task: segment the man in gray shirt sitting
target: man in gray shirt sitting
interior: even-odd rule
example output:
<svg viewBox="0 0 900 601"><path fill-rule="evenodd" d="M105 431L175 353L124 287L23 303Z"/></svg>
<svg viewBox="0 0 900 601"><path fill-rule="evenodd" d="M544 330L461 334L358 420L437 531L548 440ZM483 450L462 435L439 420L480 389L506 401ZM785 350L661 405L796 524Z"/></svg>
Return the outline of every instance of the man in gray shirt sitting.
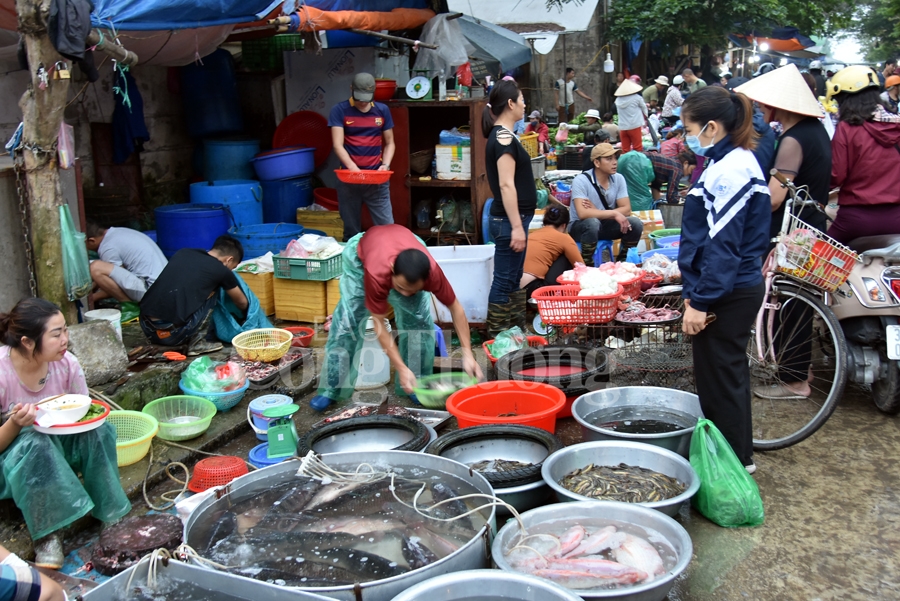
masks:
<svg viewBox="0 0 900 601"><path fill-rule="evenodd" d="M106 298L113 298L121 302L131 301L140 302L148 288L155 282L159 274L167 264L167 260L155 242L142 232L126 228L104 228L89 220L85 229L87 249L98 253L100 259L91 262L90 271L95 290L89 299L94 302Z"/></svg>
<svg viewBox="0 0 900 601"><path fill-rule="evenodd" d="M569 234L580 244L585 266L594 266L593 256L599 240L611 240L622 239L617 260L621 261L625 259L628 249L636 247L641 239L643 224L639 218L631 215L631 206L625 178L617 172L618 151L607 143L600 143L593 147L590 155L594 168L583 172L574 178L571 192Z"/></svg>

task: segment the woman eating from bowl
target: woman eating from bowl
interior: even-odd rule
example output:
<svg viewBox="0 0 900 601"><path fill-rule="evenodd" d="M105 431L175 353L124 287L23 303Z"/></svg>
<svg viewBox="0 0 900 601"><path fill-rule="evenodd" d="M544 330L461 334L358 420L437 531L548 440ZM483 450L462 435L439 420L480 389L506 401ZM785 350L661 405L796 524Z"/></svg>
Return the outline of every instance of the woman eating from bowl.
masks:
<svg viewBox="0 0 900 601"><path fill-rule="evenodd" d="M693 336L692 346L696 388L704 415L715 423L750 474L756 469L753 462L750 375L746 352L753 322L763 298L762 257L767 247L771 208L767 181L753 153L757 138L753 125L753 108L748 97L717 87L706 87L691 94L682 107L682 117L687 135L685 144L697 154L707 158L706 168L685 199L678 263L682 273L685 308L683 319L684 332ZM717 318L707 322L711 313Z"/></svg>
<svg viewBox="0 0 900 601"><path fill-rule="evenodd" d="M50 435L39 433L32 428L37 415L36 403L46 398L66 394L88 395L88 389L83 372L76 358L67 352L68 334L65 318L57 306L43 299L31 298L20 301L8 314L0 314L0 380L0 410L4 417L0 430L0 499L12 499L22 512L35 546L35 563L40 567L59 569L64 559L61 542L56 532L89 513L103 522L114 522L128 513L131 507L120 483L116 454L116 430L111 424L105 423L98 428L78 434Z"/></svg>

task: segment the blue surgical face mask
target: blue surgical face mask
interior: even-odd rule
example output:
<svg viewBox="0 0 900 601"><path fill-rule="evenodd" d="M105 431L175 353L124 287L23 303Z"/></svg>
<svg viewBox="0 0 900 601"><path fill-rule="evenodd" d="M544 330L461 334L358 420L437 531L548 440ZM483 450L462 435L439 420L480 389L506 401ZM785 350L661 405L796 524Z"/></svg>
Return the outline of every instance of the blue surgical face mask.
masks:
<svg viewBox="0 0 900 601"><path fill-rule="evenodd" d="M689 149L697 155L705 156L709 149L710 149L714 146L714 142L706 146L702 146L699 136L701 136L710 123L707 123L700 131L697 136L686 135L685 139L685 143Z"/></svg>

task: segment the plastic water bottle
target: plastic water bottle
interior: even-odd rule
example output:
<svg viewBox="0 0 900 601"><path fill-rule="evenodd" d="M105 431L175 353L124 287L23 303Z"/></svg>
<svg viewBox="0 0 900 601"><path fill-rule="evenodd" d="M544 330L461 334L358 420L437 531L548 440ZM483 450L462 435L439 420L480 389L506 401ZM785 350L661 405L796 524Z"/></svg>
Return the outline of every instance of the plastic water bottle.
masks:
<svg viewBox="0 0 900 601"><path fill-rule="evenodd" d="M437 169L436 156L432 158L431 169L431 175L433 179L437 179L438 174Z"/></svg>

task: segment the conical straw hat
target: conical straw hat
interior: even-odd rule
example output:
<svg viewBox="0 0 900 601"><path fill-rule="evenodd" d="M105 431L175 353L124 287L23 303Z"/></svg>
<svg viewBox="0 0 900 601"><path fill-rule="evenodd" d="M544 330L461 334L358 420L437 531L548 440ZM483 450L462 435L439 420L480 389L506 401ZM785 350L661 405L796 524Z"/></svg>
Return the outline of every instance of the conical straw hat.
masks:
<svg viewBox="0 0 900 601"><path fill-rule="evenodd" d="M751 99L762 104L797 114L815 117L823 117L823 111L795 64L789 64L753 79L737 87L733 91L745 94Z"/></svg>
<svg viewBox="0 0 900 601"><path fill-rule="evenodd" d="M628 79L626 79L618 88L614 94L616 97L626 96L642 92L643 88L638 84Z"/></svg>

